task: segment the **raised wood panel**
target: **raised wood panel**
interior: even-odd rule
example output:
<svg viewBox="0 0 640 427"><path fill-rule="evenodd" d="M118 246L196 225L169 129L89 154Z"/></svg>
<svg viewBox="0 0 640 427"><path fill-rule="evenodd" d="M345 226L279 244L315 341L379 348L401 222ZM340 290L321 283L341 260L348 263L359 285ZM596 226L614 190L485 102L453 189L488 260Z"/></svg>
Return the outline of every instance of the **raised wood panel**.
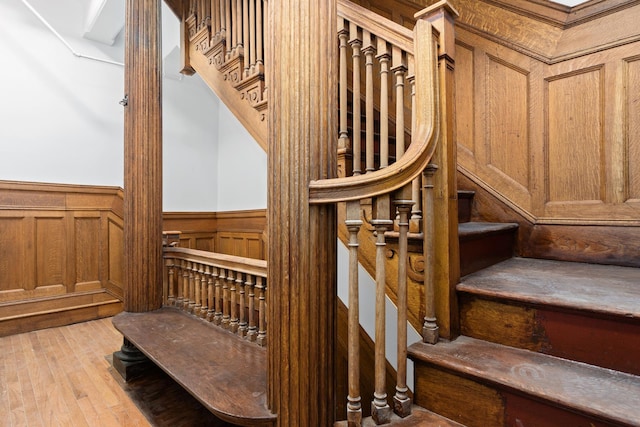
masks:
<svg viewBox="0 0 640 427"><path fill-rule="evenodd" d="M31 243L32 237L27 234L25 225L26 219L23 217L0 217L0 301L4 300L1 295L11 294L12 291L21 290L25 288L25 283L29 277L27 266L29 262L27 255L27 248Z"/></svg>
<svg viewBox="0 0 640 427"><path fill-rule="evenodd" d="M625 120L626 124L628 143L628 156L627 160L628 174L628 198L640 201L640 100L640 56L626 62L626 108L627 112Z"/></svg>
<svg viewBox="0 0 640 427"><path fill-rule="evenodd" d="M603 183L603 94L602 68L595 68L548 79L548 106L547 175L548 179L547 200L551 202L560 201L598 201L603 199L602 187Z"/></svg>
<svg viewBox="0 0 640 427"><path fill-rule="evenodd" d="M474 109L475 111L475 97L474 70L475 66L474 61L474 49L473 47L458 41L456 45L456 68L455 72L456 114L463 119L456 121L457 141L459 148L463 150L467 149L472 156L475 151L475 138L474 134L475 120Z"/></svg>
<svg viewBox="0 0 640 427"><path fill-rule="evenodd" d="M114 285L122 291L123 287L123 261L124 233L122 225L119 224L109 219L108 232L109 255L108 259L109 265L109 273L108 280L110 284Z"/></svg>
<svg viewBox="0 0 640 427"><path fill-rule="evenodd" d="M529 188L529 71L520 68L497 57L489 56L488 61L486 103L487 101L487 131L489 152L488 163L524 188Z"/></svg>
<svg viewBox="0 0 640 427"><path fill-rule="evenodd" d="M56 217L52 218L35 218L36 240L36 280L35 284L24 284L27 290L32 285L37 287L56 286L66 286L71 285L65 279L67 263L67 245L65 223L65 217Z"/></svg>
<svg viewBox="0 0 640 427"><path fill-rule="evenodd" d="M101 219L99 215L96 217L78 217L74 218L75 236L75 281L76 289L81 288L85 290L100 288L100 268L101 248L100 239L95 238L101 234Z"/></svg>

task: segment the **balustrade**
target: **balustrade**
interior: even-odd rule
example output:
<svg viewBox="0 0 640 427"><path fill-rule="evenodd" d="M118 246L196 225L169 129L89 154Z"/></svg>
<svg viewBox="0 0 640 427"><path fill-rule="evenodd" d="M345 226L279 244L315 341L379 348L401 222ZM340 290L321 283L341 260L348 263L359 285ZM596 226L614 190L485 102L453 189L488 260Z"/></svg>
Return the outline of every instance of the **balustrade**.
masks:
<svg viewBox="0 0 640 427"><path fill-rule="evenodd" d="M262 345L266 345L266 261L175 247L164 247L165 267L164 305L175 307L202 319L227 329L235 334Z"/></svg>

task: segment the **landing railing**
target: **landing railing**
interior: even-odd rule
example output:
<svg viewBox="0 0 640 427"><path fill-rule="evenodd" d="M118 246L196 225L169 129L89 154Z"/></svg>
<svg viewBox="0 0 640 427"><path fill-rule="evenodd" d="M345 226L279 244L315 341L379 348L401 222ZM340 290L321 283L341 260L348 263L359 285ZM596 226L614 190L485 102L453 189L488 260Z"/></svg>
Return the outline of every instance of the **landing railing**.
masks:
<svg viewBox="0 0 640 427"><path fill-rule="evenodd" d="M165 270L164 305L177 308L214 324L248 340L263 346L267 343L266 318L267 267L266 261L177 247L164 247Z"/></svg>

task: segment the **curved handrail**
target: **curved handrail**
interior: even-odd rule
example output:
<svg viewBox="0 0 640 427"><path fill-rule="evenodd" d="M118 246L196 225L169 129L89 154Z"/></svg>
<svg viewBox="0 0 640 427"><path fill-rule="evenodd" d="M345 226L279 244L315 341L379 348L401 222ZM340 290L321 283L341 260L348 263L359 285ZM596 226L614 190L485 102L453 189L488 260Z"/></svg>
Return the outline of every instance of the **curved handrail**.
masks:
<svg viewBox="0 0 640 427"><path fill-rule="evenodd" d="M362 199L388 193L410 183L414 179L426 168L435 150L439 136L439 114L437 60L436 42L438 31L426 20L419 20L414 29L415 84L416 92L415 98L416 118L413 141L403 156L390 166L367 174L341 178L334 178L311 181L309 185L309 203L314 204L323 204Z"/></svg>

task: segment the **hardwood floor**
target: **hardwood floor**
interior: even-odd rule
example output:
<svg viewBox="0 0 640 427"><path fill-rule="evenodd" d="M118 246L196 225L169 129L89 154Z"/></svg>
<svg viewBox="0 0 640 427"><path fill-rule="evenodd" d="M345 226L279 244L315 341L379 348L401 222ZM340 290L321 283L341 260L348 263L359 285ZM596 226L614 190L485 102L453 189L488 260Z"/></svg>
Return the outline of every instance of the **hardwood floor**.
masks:
<svg viewBox="0 0 640 427"><path fill-rule="evenodd" d="M0 424L7 427L28 426L198 426L230 426L216 418L158 368L151 367L145 377L125 383L111 365L111 354L120 348L123 338L113 327L109 318L67 326L42 330L0 338Z"/></svg>

